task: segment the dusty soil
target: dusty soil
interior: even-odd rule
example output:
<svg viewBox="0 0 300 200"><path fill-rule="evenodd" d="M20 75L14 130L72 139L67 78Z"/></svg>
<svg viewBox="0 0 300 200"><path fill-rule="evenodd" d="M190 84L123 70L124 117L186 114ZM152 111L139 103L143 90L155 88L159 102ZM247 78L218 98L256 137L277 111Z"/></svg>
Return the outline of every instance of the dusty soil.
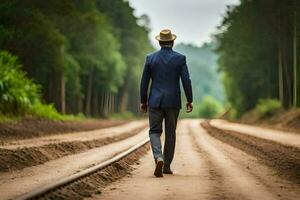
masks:
<svg viewBox="0 0 300 200"><path fill-rule="evenodd" d="M68 133L82 131L86 131L104 128L120 125L129 121L127 120L95 120L89 119L91 120L73 121L56 121L41 119L36 119L28 118L21 121L17 122L0 123L0 144L6 141L14 140L19 139L23 139L37 137L49 135L64 133Z"/></svg>
<svg viewBox="0 0 300 200"><path fill-rule="evenodd" d="M237 132L243 135L247 135L256 137L257 138L265 139L271 141L285 145L291 146L295 147L300 148L300 135L297 133L289 132L267 128L245 124L238 123L234 123L224 120L217 119L209 120L209 124L215 128L225 130Z"/></svg>
<svg viewBox="0 0 300 200"><path fill-rule="evenodd" d="M288 131L300 133L300 109L293 109L289 110L279 110L271 116L263 118L260 118L258 114L255 110L250 111L242 116L237 122L249 124L252 124L267 127L274 128L286 131Z"/></svg>
<svg viewBox="0 0 300 200"><path fill-rule="evenodd" d="M146 122L133 122L118 126L89 132L82 132L65 135L60 135L23 140L14 141L12 145L10 143L0 146L0 171L4 172L16 170L31 166L37 165L66 156L86 151L90 149L100 147L115 142L120 141L135 135L146 128Z"/></svg>
<svg viewBox="0 0 300 200"><path fill-rule="evenodd" d="M257 157L261 162L275 170L278 175L285 179L293 181L300 184L300 149L292 146L285 145L268 140L248 135L243 134L233 131L223 130L213 127L206 121L201 124L211 136L219 140L243 151L250 155Z"/></svg>
<svg viewBox="0 0 300 200"><path fill-rule="evenodd" d="M131 154L118 162L117 162L112 165L107 167L107 168L89 176L79 180L72 184L58 190L52 192L39 199L59 199L64 200L77 199L82 199L90 197L94 194L101 194L103 189L109 184L125 176L130 176L130 173L136 168L132 165L139 165L139 160L143 155L149 151L151 145L147 144Z"/></svg>
<svg viewBox="0 0 300 200"><path fill-rule="evenodd" d="M130 177L126 177L112 184L103 190L101 195L95 195L88 199L99 199L111 200L120 199L124 200L139 199L143 200L162 199L198 199L247 199L252 200L261 199L268 200L285 199L297 200L300 194L300 185L296 180L289 180L289 171L287 176L278 175L276 166L261 162L261 157L256 154L264 154L264 152L258 152L254 155L249 151L234 146L235 143L240 143L240 141L229 136L228 139L223 141L218 138L213 136L201 127L199 120L186 120L179 123L177 133L177 144L175 158L172 165L174 171L174 175L166 175L162 178L156 178L153 176L154 164L152 156L150 151L141 161L140 164ZM257 140L258 148L260 148L260 140ZM274 143L268 143L267 146L272 146ZM256 148L256 141L252 147ZM227 134L224 134L225 139ZM283 163L276 163L279 165ZM277 151L278 154L282 153Z"/></svg>
<svg viewBox="0 0 300 200"><path fill-rule="evenodd" d="M162 178L153 177L154 164L150 150L138 163L137 159L129 160L124 165L119 163L104 172L100 172L96 175L81 180L68 187L47 195L44 199L100 199L111 200L120 199L124 200L139 199L143 200L162 199L196 199L207 199L211 200L228 199L238 200L242 199L255 200L259 199L270 200L297 200L300 195L300 147L300 140L291 141L291 137L296 139L299 135L276 131L277 135L272 138L269 133L269 129L260 128L258 133L245 134L250 128L245 129L243 125L239 125L240 132L218 129L200 120L181 120L178 125L175 157L172 166L174 175L166 175ZM91 166L99 156L103 158L106 152L115 149L106 158L114 152L126 149L129 139L121 141L90 150L87 154L82 153L64 157L33 167L26 168L12 173L0 174L0 191L9 191L14 194L15 190L19 191L25 188L35 187L46 182L50 183L53 177L65 176L76 172L76 165ZM131 145L143 137L147 136L146 130L140 134L131 137ZM0 200L2 195L8 195L0 192ZM251 131L258 130L253 127ZM200 122L203 122L201 127Z"/></svg>
<svg viewBox="0 0 300 200"><path fill-rule="evenodd" d="M95 165L101 163L126 150L147 138L147 131L145 130L133 136L117 142L112 143L99 147L88 150L81 153L71 155L62 157L54 160L49 161L43 164L38 165L29 167L19 170L8 172L0 172L0 191L6 191L4 192L0 192L0 200L13 199L21 195L40 187L51 183L74 174L85 169Z"/></svg>

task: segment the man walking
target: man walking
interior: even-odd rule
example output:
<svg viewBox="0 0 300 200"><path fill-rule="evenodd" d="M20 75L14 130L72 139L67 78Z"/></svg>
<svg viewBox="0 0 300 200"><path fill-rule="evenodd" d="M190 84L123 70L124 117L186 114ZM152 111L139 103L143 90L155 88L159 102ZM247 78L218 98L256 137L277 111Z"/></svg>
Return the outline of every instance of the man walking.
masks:
<svg viewBox="0 0 300 200"><path fill-rule="evenodd" d="M147 56L141 81L140 90L141 101L140 108L141 112L146 112L149 107L149 119L150 127L149 134L152 150L156 165L154 173L155 177L163 177L163 173L168 174L173 174L173 173L170 167L174 155L176 136L176 130L177 120L181 106L180 79L181 79L187 100L187 112L191 112L193 108L192 103L193 100L191 82L186 62L186 57L172 50L175 40L177 36L173 34L167 29L163 29L156 38L159 42L161 49ZM162 133L162 123L165 119L165 142L162 154L161 142L160 137ZM151 85L148 99L148 87L151 78Z"/></svg>

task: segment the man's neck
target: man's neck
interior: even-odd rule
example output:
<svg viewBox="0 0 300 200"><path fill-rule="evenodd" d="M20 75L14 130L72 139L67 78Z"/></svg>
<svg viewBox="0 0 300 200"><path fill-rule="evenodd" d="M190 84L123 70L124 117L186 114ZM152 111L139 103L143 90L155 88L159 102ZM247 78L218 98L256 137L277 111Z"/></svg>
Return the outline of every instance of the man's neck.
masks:
<svg viewBox="0 0 300 200"><path fill-rule="evenodd" d="M171 45L164 45L160 47L163 49L172 49L173 46Z"/></svg>

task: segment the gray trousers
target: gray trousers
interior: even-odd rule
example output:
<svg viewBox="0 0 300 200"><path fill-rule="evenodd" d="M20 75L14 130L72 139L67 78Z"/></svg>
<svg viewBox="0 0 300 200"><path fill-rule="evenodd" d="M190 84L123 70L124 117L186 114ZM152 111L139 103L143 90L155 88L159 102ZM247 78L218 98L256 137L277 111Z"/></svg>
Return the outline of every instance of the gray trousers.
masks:
<svg viewBox="0 0 300 200"><path fill-rule="evenodd" d="M149 108L149 118L150 128L149 133L150 141L154 158L155 159L160 158L158 157L163 158L164 161L166 165L170 165L173 159L174 155L175 146L176 138L176 131L177 121L179 113L179 108ZM162 147L160 137L162 133L162 124L164 119L165 121L165 140L163 152L162 154Z"/></svg>

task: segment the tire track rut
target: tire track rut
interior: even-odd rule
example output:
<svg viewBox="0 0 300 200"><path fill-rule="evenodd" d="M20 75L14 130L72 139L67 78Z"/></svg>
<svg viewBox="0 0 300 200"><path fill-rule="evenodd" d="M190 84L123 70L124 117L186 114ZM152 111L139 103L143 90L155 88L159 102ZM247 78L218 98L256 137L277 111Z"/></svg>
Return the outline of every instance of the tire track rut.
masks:
<svg viewBox="0 0 300 200"><path fill-rule="evenodd" d="M210 126L208 122L201 122L202 126L205 128L209 135L219 140L245 152L260 159L259 161L275 170L278 175L283 178L287 180L295 182L296 184L300 184L300 149L292 146L288 146L271 141L264 139L259 138L252 136L238 133L233 131L223 130Z"/></svg>
<svg viewBox="0 0 300 200"><path fill-rule="evenodd" d="M213 166L217 171L220 175L223 180L223 183L220 187L222 188L218 192L225 191L225 196L230 194L229 199L261 199L268 200L277 199L277 197L256 178L246 171L223 152L224 151L211 140L209 135L207 135L205 131L199 127L199 121L194 121L189 124L189 132L192 136L198 147L200 149L208 154L208 158L210 159Z"/></svg>

